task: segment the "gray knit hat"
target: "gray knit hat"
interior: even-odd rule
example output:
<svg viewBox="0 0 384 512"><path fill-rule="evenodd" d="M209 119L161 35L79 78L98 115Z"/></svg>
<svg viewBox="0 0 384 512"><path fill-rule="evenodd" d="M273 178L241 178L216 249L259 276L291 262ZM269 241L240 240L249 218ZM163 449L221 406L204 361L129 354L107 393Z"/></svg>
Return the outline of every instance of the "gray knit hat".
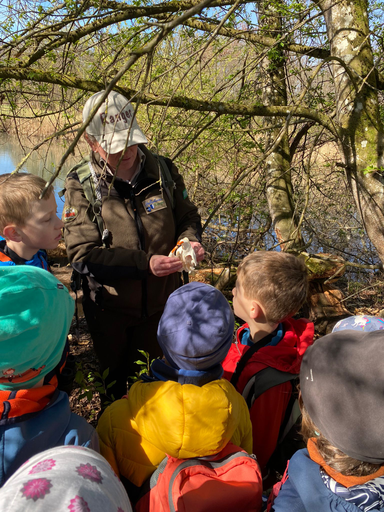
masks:
<svg viewBox="0 0 384 512"><path fill-rule="evenodd" d="M366 332L347 330L330 334L318 340L306 350L301 364L300 383L303 401L311 419L328 441L347 455L361 461L377 464L384 464L384 446L383 435L384 413L384 331Z"/></svg>

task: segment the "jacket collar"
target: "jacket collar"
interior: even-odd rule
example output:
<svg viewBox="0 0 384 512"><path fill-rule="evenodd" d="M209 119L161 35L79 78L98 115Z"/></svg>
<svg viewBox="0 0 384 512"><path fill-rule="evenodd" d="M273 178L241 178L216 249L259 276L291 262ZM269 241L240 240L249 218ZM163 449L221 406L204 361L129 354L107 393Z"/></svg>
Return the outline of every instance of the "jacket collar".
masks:
<svg viewBox="0 0 384 512"><path fill-rule="evenodd" d="M283 337L276 346L269 345L260 348L251 358L249 362L249 371L255 371L250 367L252 363L267 366L291 373L299 373L300 369L301 361L306 349L313 343L314 331L314 324L304 319L297 319L289 318L282 322L284 333ZM237 346L242 355L250 347L241 345L237 337L238 342ZM246 377L247 372L243 372L240 380Z"/></svg>
<svg viewBox="0 0 384 512"><path fill-rule="evenodd" d="M5 239L1 239L0 242L0 251L4 254L12 261L17 265L23 265L28 261L24 259L19 256L13 251L9 248L7 244Z"/></svg>
<svg viewBox="0 0 384 512"><path fill-rule="evenodd" d="M317 447L316 438L312 438L308 440L307 447L309 455L311 459L322 467L327 474L337 482L344 486L348 488L354 486L363 484L368 482L376 478L384 475L384 465L379 468L379 470L372 474L364 476L359 477L355 476L347 476L343 475L332 468L326 464L324 460L320 454Z"/></svg>
<svg viewBox="0 0 384 512"><path fill-rule="evenodd" d="M23 421L27 418L38 413L56 400L59 394L59 392L56 386L49 384L36 388L16 390L12 391L6 390L0 390L0 425L5 425L16 422Z"/></svg>
<svg viewBox="0 0 384 512"><path fill-rule="evenodd" d="M143 382L164 381L172 380L181 384L193 384L198 386L202 386L212 381L222 379L223 371L222 365L218 364L208 370L203 370L199 371L176 369L166 364L163 360L155 359L151 366L151 370L153 377L146 375L141 375Z"/></svg>
<svg viewBox="0 0 384 512"><path fill-rule="evenodd" d="M243 345L250 346L250 348L253 344L253 341L251 340L249 324L245 323L238 329L236 335L237 341ZM279 323L279 324L272 334L273 338L270 342L265 344L265 346L275 346L283 339L284 335L284 327L283 323ZM267 336L264 337L267 339Z"/></svg>

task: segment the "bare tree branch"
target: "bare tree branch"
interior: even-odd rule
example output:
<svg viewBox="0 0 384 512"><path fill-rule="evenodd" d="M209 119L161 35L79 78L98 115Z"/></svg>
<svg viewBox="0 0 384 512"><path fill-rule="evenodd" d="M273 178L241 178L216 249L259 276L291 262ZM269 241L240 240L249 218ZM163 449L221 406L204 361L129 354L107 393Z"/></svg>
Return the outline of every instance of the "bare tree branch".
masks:
<svg viewBox="0 0 384 512"><path fill-rule="evenodd" d="M261 44L262 46L271 47L277 44L279 41L275 39L248 31L244 31L223 27L217 30L217 25L212 24L193 19L188 19L183 25L203 31L208 32L213 32L215 29L219 35L238 40L245 40L254 43ZM295 53L305 55L316 58L324 59L330 56L329 50L321 48L312 47L304 45L292 43L285 43L284 48L289 51Z"/></svg>
<svg viewBox="0 0 384 512"><path fill-rule="evenodd" d="M150 103L155 105L176 107L188 110L216 112L221 115L226 114L248 116L276 116L287 117L291 115L297 117L312 120L317 122L329 130L333 135L339 136L330 117L325 114L303 106L286 106L276 107L272 106L268 107L263 105L248 103L203 101L183 96L173 96L171 101L166 97L159 97L153 94L143 93L141 99L141 103ZM44 82L92 92L98 92L104 88L105 84L101 82L83 80L74 76L64 75L59 73L47 72L31 68L25 69L6 67L0 66L0 78L11 78L21 80L29 80L35 82ZM138 91L122 87L114 86L117 82L126 71L125 66L125 70L122 74L118 74L113 81L113 88L130 98L134 102L137 95ZM144 54L144 51L137 51L136 56L138 58ZM129 67L133 64L129 61Z"/></svg>
<svg viewBox="0 0 384 512"><path fill-rule="evenodd" d="M163 39L177 26L190 16L191 16L210 4L213 0L204 0L185 12L178 18L168 23L164 23L161 30L147 43L139 49L132 53L130 58L120 71L116 74L114 78L106 88L104 93L96 103L89 117L79 130L73 141L61 159L53 175L42 192L41 197L58 176L67 158L71 154L78 142L81 136L103 102L115 85L131 66L143 55L151 53L158 44ZM138 96L142 102L142 94L141 93Z"/></svg>
<svg viewBox="0 0 384 512"><path fill-rule="evenodd" d="M143 17L153 17L158 14L165 13L178 13L192 9L195 6L199 5L199 1L182 1L172 0L168 2L148 7L138 7L116 2L103 2L93 4L99 9L109 8L109 12L93 22L80 27L76 30L70 31L61 37L48 44L31 55L27 62L23 65L26 67L32 65L49 51L59 48L65 44L74 43L87 36L97 32L106 27L122 22ZM211 2L211 7L235 4L235 0L231 1L220 1L216 0ZM243 0L243 3L251 2L251 0Z"/></svg>

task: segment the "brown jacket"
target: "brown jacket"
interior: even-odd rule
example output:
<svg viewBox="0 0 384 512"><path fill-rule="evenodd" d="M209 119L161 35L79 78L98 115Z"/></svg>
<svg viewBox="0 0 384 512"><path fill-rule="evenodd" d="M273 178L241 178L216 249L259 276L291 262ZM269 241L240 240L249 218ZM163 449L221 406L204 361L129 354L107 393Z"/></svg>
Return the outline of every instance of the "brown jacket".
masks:
<svg viewBox="0 0 384 512"><path fill-rule="evenodd" d="M187 237L192 241L199 241L200 219L197 209L187 196L183 179L173 164L171 173L176 185L174 192L174 208L172 209L169 198L164 191L163 196L167 207L147 214L142 202L149 198L160 195L159 170L157 161L145 147L139 145L146 157L145 164L133 186L118 178L107 193L113 178L103 172L96 155L92 154L91 158L96 173L103 176L100 182L102 201L102 208L101 212L105 227L110 232L108 247L103 247L100 233L91 208L75 171L69 173L65 182L64 233L68 256L70 261L75 268L88 278L83 281L83 292L104 308L118 310L133 317L150 316L162 310L168 297L180 285L180 276L179 272L160 278L149 273L149 260L152 255L167 255L180 238Z"/></svg>

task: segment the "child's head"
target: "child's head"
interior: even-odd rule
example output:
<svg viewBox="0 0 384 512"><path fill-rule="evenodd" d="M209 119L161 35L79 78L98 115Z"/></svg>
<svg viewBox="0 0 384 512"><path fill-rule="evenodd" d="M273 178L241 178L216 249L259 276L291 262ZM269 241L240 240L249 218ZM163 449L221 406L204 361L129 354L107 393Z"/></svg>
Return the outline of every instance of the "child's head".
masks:
<svg viewBox="0 0 384 512"><path fill-rule="evenodd" d="M360 476L372 474L384 463L384 448L382 430L384 415L383 398L384 376L384 331L366 332L347 330L328 335L318 340L306 351L301 365L300 380L303 418L302 423L302 431L305 441L315 436L317 449L327 465L338 472L350 476Z"/></svg>
<svg viewBox="0 0 384 512"><path fill-rule="evenodd" d="M62 221L56 216L56 202L53 192L53 187L49 187L43 198L38 199L46 184L45 180L37 176L26 173L17 173L0 175L0 234L8 241L21 244L29 248L32 255L40 249L53 249L57 247L61 236Z"/></svg>
<svg viewBox="0 0 384 512"><path fill-rule="evenodd" d="M23 265L21 266L4 266L0 268L0 390L28 389L34 387L58 365L61 360L74 310L74 302L66 288L51 273L36 267Z"/></svg>
<svg viewBox="0 0 384 512"><path fill-rule="evenodd" d="M305 301L308 290L308 283L307 272L304 262L290 254L281 252L257 251L244 258L237 269L237 282L233 292L234 298L233 303L235 314L244 320L249 322L252 317L253 302L257 303L262 309L268 323L272 324L280 322L284 319L296 313Z"/></svg>
<svg viewBox="0 0 384 512"><path fill-rule="evenodd" d="M226 356L232 342L234 330L234 318L230 306L221 292L212 286L198 282L191 282L172 293L168 299L162 316L159 323L157 335L160 346L168 363L174 368L185 370L208 370L222 363Z"/></svg>
<svg viewBox="0 0 384 512"><path fill-rule="evenodd" d="M30 449L24 457L27 461L15 468L12 475L1 488L0 499L0 509L4 512L24 512L33 510L42 512L53 511L59 512L78 511L118 511L133 512L126 490L106 459L94 450L88 447L73 445L55 446L42 452L40 446L34 450ZM45 445L52 446L52 442L47 441Z"/></svg>

